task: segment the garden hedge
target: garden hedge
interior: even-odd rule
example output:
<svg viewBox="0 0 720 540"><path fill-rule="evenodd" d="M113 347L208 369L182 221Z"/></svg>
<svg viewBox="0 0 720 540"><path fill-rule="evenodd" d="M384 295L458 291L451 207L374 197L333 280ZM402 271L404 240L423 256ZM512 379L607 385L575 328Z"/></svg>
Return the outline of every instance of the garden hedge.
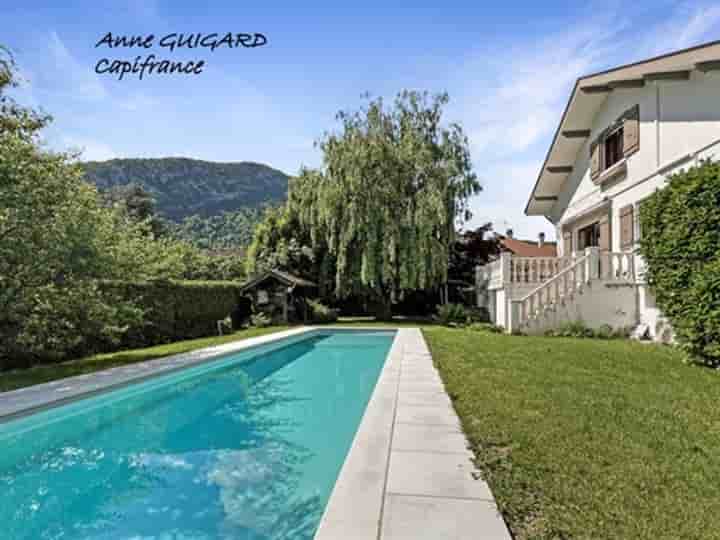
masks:
<svg viewBox="0 0 720 540"><path fill-rule="evenodd" d="M640 209L641 230L640 251L647 264L646 278L655 295L657 304L671 323L678 343L691 355L711 365L720 365L720 163L707 161L698 166L671 176L666 187L656 192L642 203Z"/></svg>
<svg viewBox="0 0 720 540"><path fill-rule="evenodd" d="M122 340L122 348L139 347L217 334L217 321L232 315L235 321L244 315L237 312L241 304L241 284L236 282L214 281L190 281L158 280L143 282L106 282L102 285L108 292L112 292L137 304L144 312L143 323L136 327L129 328Z"/></svg>

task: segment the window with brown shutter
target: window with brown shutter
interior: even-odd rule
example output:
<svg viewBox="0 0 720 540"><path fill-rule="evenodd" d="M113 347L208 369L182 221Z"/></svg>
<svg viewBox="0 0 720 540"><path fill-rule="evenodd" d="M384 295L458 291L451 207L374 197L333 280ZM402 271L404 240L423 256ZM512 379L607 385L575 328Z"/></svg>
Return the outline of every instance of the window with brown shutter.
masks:
<svg viewBox="0 0 720 540"><path fill-rule="evenodd" d="M600 174L602 169L601 164L601 146L599 138L590 145L590 159L591 179L595 180Z"/></svg>
<svg viewBox="0 0 720 540"><path fill-rule="evenodd" d="M600 219L599 226L599 246L600 250L605 251L610 251L611 245L611 232L609 216L604 216Z"/></svg>
<svg viewBox="0 0 720 540"><path fill-rule="evenodd" d="M604 139L604 167L605 169L609 168L620 161L624 158L624 148L623 144L624 138L624 127L620 126Z"/></svg>
<svg viewBox="0 0 720 540"><path fill-rule="evenodd" d="M590 165L591 179L594 181L599 178L604 171L638 151L640 146L640 139L639 104L626 111L590 144ZM603 182L602 178L595 183Z"/></svg>
<svg viewBox="0 0 720 540"><path fill-rule="evenodd" d="M634 205L627 205L620 210L620 245L622 250L632 248L634 243Z"/></svg>
<svg viewBox="0 0 720 540"><path fill-rule="evenodd" d="M623 116L623 153L626 158L639 150L640 142L640 137L639 106L636 106L627 111Z"/></svg>

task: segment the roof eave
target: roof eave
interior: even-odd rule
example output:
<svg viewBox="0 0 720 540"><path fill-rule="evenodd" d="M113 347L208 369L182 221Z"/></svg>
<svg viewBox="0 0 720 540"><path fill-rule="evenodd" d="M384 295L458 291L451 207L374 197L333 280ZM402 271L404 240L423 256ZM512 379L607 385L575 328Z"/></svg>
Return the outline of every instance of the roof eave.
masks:
<svg viewBox="0 0 720 540"><path fill-rule="evenodd" d="M549 219L549 210L544 211L536 210L531 211L530 207L535 199L536 191L547 167L552 153L562 132L562 127L569 113L571 106L583 84L595 78L668 58L720 45L720 39L688 48L672 52L636 62L623 65L583 76L577 79L573 88L560 121L556 130L537 178L523 213L528 216L544 216ZM589 84L588 88L595 88L599 91L606 92L612 92L613 83L609 84L595 85ZM619 87L630 87L634 84L640 85L640 81L633 79L628 81L623 80L613 81ZM703 65L710 69L719 69L716 61L707 61L693 67L700 70ZM657 73L657 77L669 74ZM646 80L652 80L651 76ZM645 79L641 82L645 84Z"/></svg>

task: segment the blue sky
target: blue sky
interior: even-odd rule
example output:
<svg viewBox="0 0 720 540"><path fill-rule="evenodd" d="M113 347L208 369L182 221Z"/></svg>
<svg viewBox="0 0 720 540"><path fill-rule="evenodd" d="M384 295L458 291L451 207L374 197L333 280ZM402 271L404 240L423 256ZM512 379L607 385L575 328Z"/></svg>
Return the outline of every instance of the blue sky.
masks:
<svg viewBox="0 0 720 540"><path fill-rule="evenodd" d="M49 146L58 149L81 149L85 158L184 156L217 161L259 161L294 175L302 164L316 166L320 158L312 142L334 125L337 110L358 107L361 93L390 97L403 88L450 92L446 120L460 122L470 138L474 167L486 189L473 202L473 226L491 220L499 231L513 226L518 236L535 237L540 230L552 234L552 226L541 217L526 218L522 212L575 79L583 74L720 38L720 4L709 2L636 1L568 2L414 2L398 3L366 1L349 6L342 2L187 2L162 0L43 2L7 0L0 5L1 42L12 49L25 79L18 98L51 113L56 120L43 136ZM267 46L254 49L195 50L171 53L161 50L99 49L94 46L106 32L122 35L189 33L261 32L269 38ZM149 76L118 81L111 76L94 74L95 64L103 57L129 59L150 53L173 60L205 59L205 72L196 76Z"/></svg>

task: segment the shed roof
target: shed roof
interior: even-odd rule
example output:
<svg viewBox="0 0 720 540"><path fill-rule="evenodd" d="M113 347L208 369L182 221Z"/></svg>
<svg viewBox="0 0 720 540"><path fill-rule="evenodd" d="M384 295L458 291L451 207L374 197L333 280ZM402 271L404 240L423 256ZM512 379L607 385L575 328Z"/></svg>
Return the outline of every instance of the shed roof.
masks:
<svg viewBox="0 0 720 540"><path fill-rule="evenodd" d="M272 269L251 280L242 287L243 292L260 284L268 279L273 278L288 286L304 288L316 288L317 284L313 282L292 274L276 269Z"/></svg>

